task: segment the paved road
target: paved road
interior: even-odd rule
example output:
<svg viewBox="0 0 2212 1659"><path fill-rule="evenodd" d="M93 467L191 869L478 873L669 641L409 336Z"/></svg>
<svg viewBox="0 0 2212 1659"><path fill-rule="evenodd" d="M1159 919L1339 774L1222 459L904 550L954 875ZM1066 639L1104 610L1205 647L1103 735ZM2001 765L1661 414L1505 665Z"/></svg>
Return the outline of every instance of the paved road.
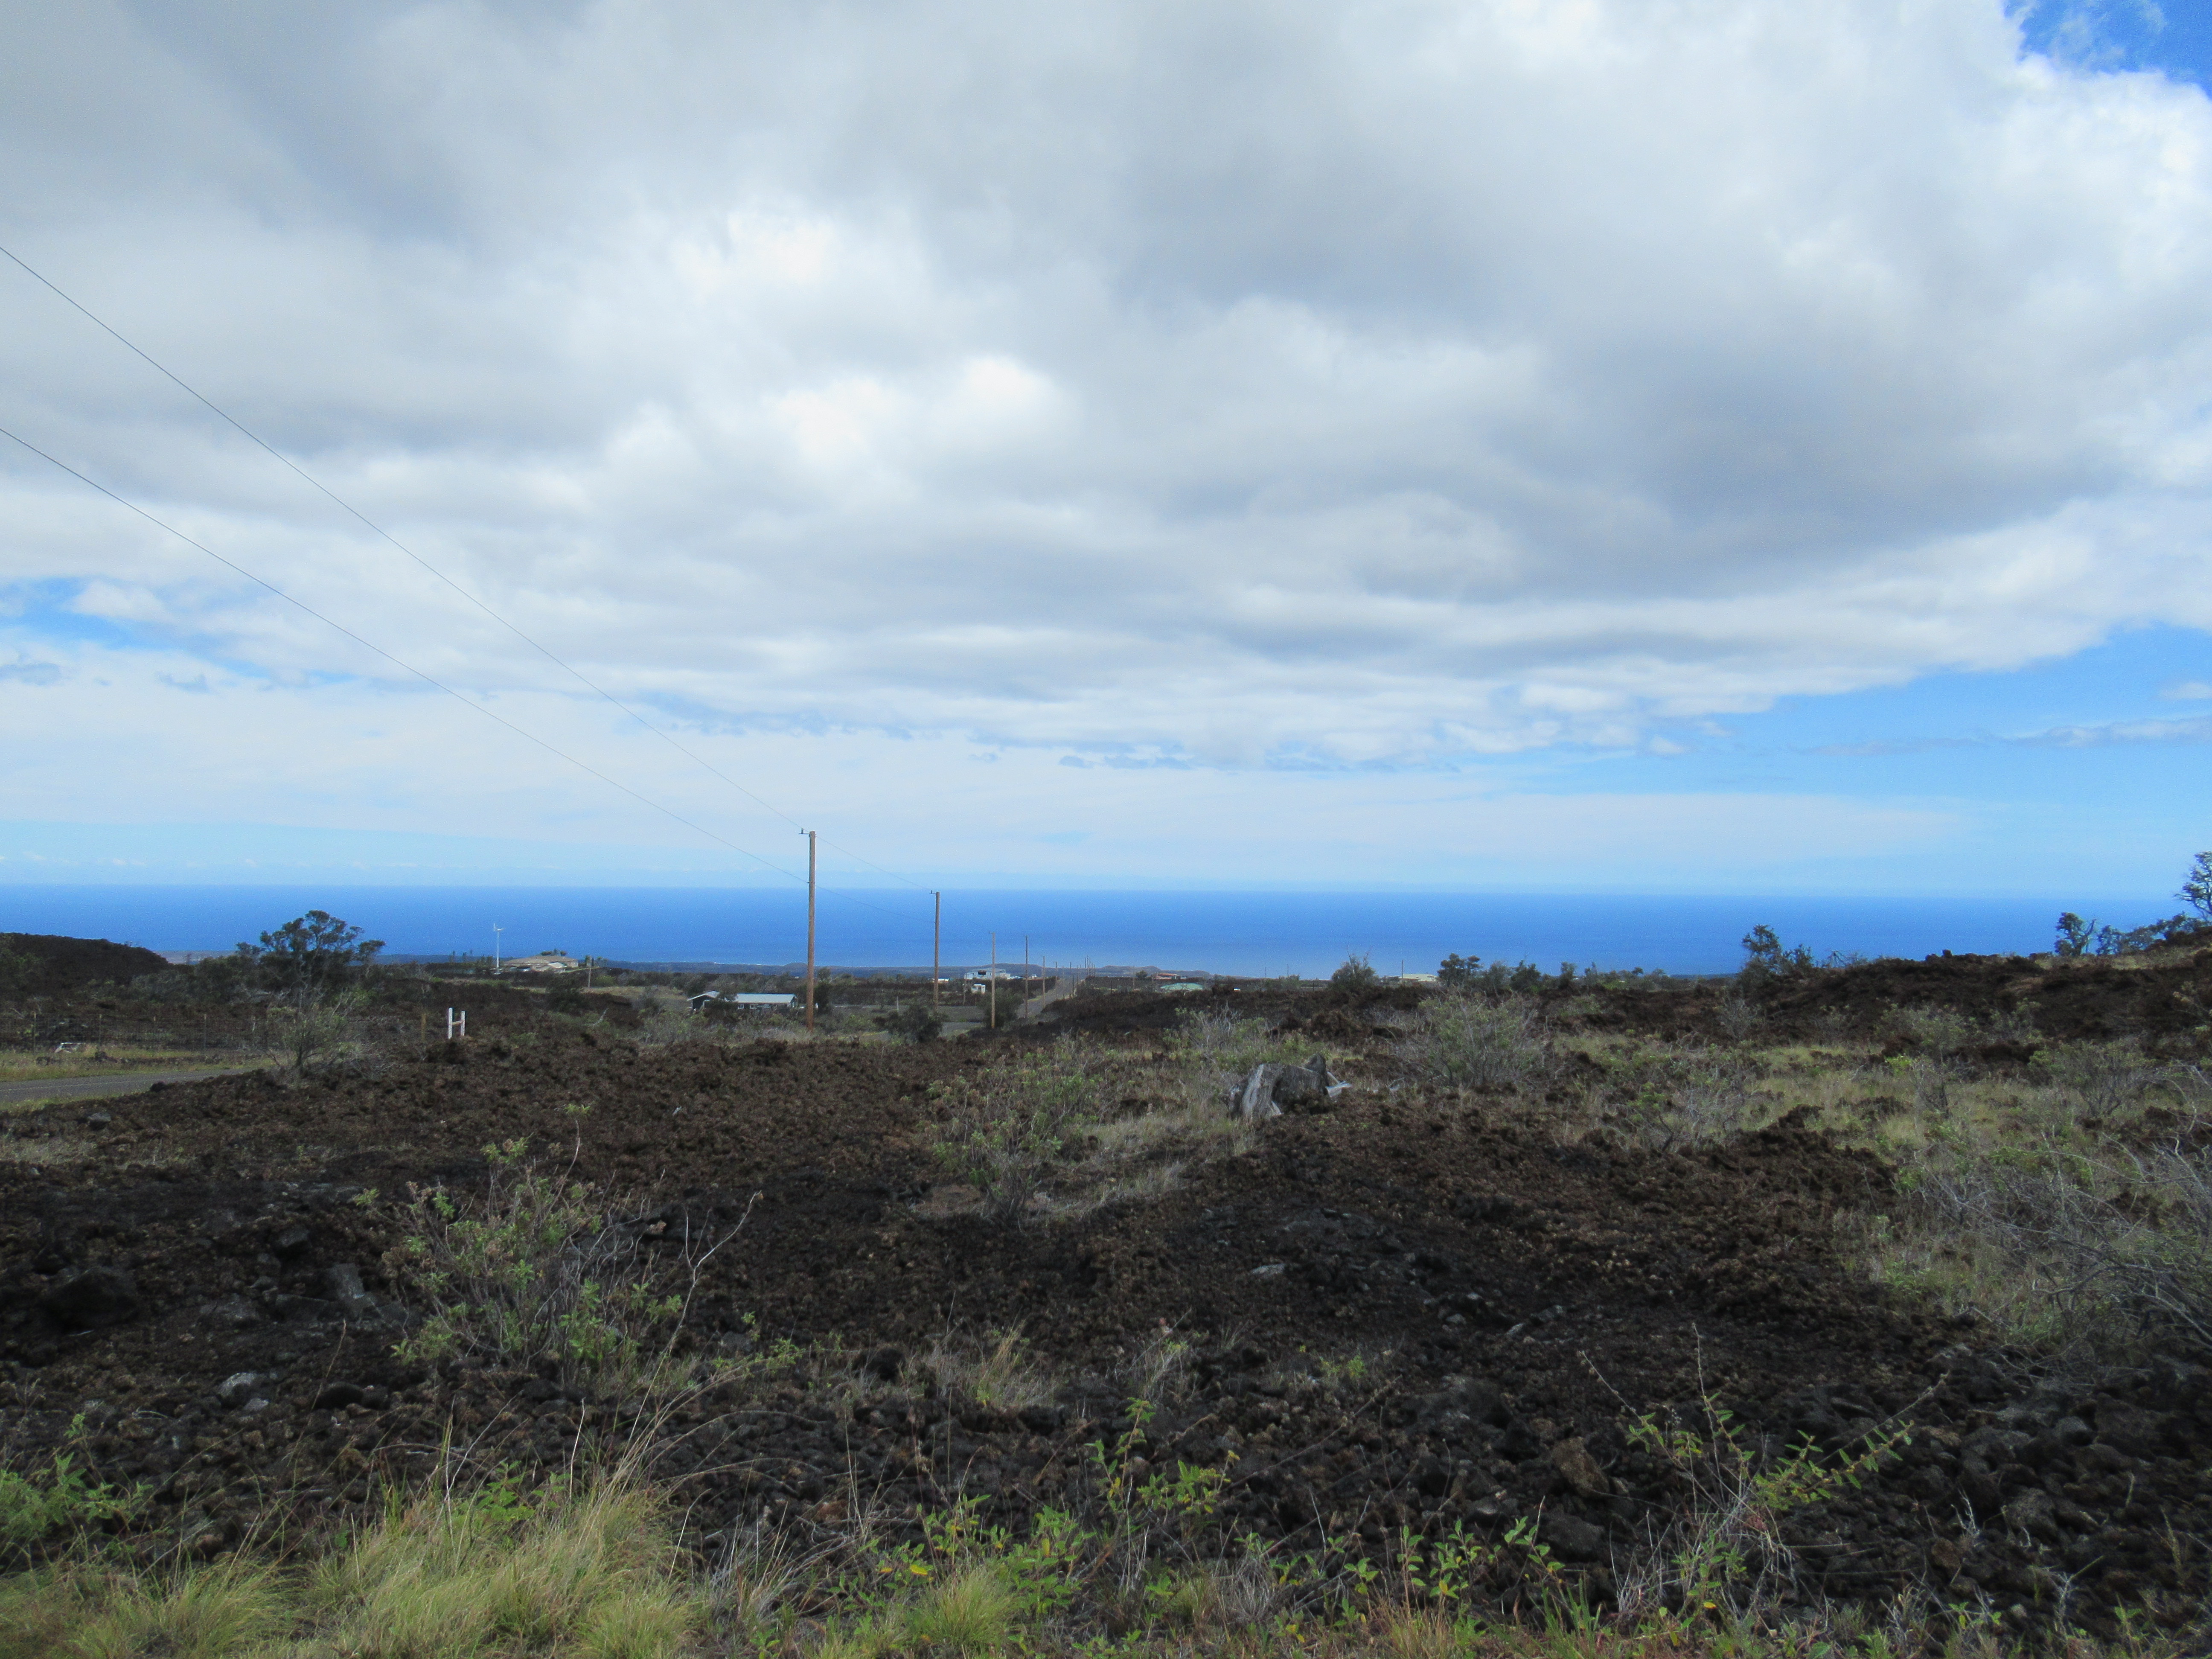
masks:
<svg viewBox="0 0 2212 1659"><path fill-rule="evenodd" d="M156 1082L175 1084L256 1069L252 1067L230 1067L222 1069L162 1072L141 1072L100 1076L0 1084L0 1107L30 1102L93 1098L140 1092Z"/></svg>

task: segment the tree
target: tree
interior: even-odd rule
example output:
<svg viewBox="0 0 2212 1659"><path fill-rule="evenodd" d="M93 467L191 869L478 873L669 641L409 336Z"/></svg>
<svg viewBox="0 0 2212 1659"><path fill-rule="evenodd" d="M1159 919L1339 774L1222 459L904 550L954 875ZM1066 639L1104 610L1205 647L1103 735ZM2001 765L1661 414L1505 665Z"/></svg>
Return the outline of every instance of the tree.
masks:
<svg viewBox="0 0 2212 1659"><path fill-rule="evenodd" d="M236 954L256 965L271 987L302 1000L313 1000L337 990L368 965L384 947L384 941L363 939L364 931L318 908L259 936L259 946L240 942Z"/></svg>
<svg viewBox="0 0 2212 1659"><path fill-rule="evenodd" d="M1480 980L1480 959L1479 956L1454 954L1446 957L1440 963L1437 977L1440 985L1448 989L1465 990L1473 988Z"/></svg>
<svg viewBox="0 0 2212 1659"><path fill-rule="evenodd" d="M2212 851L2203 851L2197 854L2187 878L2176 895L2208 921L2212 923Z"/></svg>
<svg viewBox="0 0 2212 1659"><path fill-rule="evenodd" d="M2054 951L2061 958L2074 958L2087 955L2098 935L2099 927L2094 919L2085 920L2071 911L2062 913L2057 921Z"/></svg>
<svg viewBox="0 0 2212 1659"><path fill-rule="evenodd" d="M1741 941L1747 958L1739 977L1749 982L1810 970L1815 965L1808 946L1784 947L1771 927L1762 924L1754 927Z"/></svg>
<svg viewBox="0 0 2212 1659"><path fill-rule="evenodd" d="M1358 992L1378 983L1379 976L1365 957L1348 955L1345 962L1331 974L1330 985L1339 991Z"/></svg>

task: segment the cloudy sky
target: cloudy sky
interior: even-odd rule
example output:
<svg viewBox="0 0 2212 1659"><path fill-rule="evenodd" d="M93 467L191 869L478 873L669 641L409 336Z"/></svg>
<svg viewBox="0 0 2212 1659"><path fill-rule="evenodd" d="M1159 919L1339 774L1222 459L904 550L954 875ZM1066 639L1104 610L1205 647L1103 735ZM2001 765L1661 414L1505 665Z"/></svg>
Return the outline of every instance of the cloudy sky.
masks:
<svg viewBox="0 0 2212 1659"><path fill-rule="evenodd" d="M842 879L1083 885L1225 884L1811 891L2166 892L2212 824L2212 39L2197 7L1954 0L1236 0L1031 3L15 3L0 12L0 244L310 476L291 470L15 264L0 263L0 425L171 529L0 440L0 879L749 880L796 866L799 823L830 836Z"/></svg>

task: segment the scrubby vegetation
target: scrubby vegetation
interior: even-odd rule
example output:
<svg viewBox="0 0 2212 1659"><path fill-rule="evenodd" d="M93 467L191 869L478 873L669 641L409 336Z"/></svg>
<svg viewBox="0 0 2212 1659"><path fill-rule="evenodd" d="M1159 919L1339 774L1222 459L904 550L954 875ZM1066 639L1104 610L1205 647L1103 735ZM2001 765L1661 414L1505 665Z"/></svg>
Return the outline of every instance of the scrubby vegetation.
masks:
<svg viewBox="0 0 2212 1659"><path fill-rule="evenodd" d="M2182 1655L2205 1650L2212 1443L2212 954L2178 940L2045 960L1824 961L1759 927L1725 983L1448 961L1433 988L1387 981L1355 960L1327 985L1079 996L1006 1033L934 1041L911 1009L820 1033L694 1014L682 983L472 990L475 1036L448 1044L421 1016L451 985L374 965L239 958L94 997L180 1027L203 1006L288 1048L274 1073L121 1103L100 1128L67 1110L20 1113L0 1135L0 1655ZM1348 1087L1257 1123L1229 1110L1255 1067L1323 1066ZM89 1000L54 996L16 1019L84 1018Z"/></svg>

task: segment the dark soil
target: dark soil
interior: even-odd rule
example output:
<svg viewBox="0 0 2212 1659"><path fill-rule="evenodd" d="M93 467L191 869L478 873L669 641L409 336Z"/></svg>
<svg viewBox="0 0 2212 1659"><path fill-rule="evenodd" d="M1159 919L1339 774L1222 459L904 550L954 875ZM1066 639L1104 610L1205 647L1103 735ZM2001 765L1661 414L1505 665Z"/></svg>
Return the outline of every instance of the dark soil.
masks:
<svg viewBox="0 0 2212 1659"><path fill-rule="evenodd" d="M2088 957L2067 962L1990 956L1942 957L1922 962L1879 961L1824 975L1776 981L1759 999L1763 1010L1781 1029L1799 1034L1815 1030L1823 1018L1840 1018L1854 1030L1873 1030L1891 1008L1941 1007L1982 1019L2026 1011L2039 1038L2060 1042L2142 1035L2152 1039L2197 1032L2212 1020L2212 948L2146 965L2137 959Z"/></svg>
<svg viewBox="0 0 2212 1659"><path fill-rule="evenodd" d="M100 986L124 986L137 976L167 971L171 964L157 953L137 946L59 936L0 933L0 951L29 959L14 989L23 997L69 995Z"/></svg>
<svg viewBox="0 0 2212 1659"><path fill-rule="evenodd" d="M352 1513L384 1477L427 1467L449 1430L486 1460L557 1466L604 1408L527 1374L407 1367L392 1356L392 1208L352 1202L363 1188L479 1178L486 1144L524 1136L680 1232L744 1227L708 1265L693 1313L699 1343L733 1352L775 1336L827 1342L883 1378L864 1396L801 1370L766 1399L726 1391L685 1409L666 1468L717 1528L760 1515L827 1527L863 1502L899 1518L963 1492L989 1495L1005 1517L1069 1501L1088 1478L1085 1446L1129 1429L1121 1366L1165 1322L1198 1344L1190 1387L1142 1432L1141 1455L1232 1466L1225 1526L1307 1545L1460 1522L1496 1534L1522 1516L1602 1596L1613 1561L1680 1506L1681 1477L1628 1442L1633 1416L1726 1407L1770 1455L1808 1436L1831 1455L1887 1425L1913 1437L1875 1479L1790 1521L1808 1593L1884 1601L1913 1584L2051 1617L2070 1582L2069 1619L2100 1627L2155 1590L2182 1607L2205 1591L2212 1401L2203 1372L2175 1360L2061 1390L1969 1327L1939 1322L1854 1276L1838 1252L1838 1217L1881 1205L1887 1174L1794 1120L1710 1153L1662 1155L1559 1146L1506 1112L1381 1099L1267 1124L1254 1155L1198 1168L1165 1196L1056 1223L997 1224L932 1205L929 1085L988 1061L995 1044L635 1047L616 1031L552 1020L520 994L502 1012L471 1012L475 1036L365 1075L228 1078L9 1119L0 1147L0 1437L19 1466L84 1414L95 1474L154 1488L153 1525L204 1554L235 1540L274 1502L307 1516ZM2032 999L2045 1030L2156 1020L2212 973L2212 952L2176 969L2130 971L1963 961L1850 969L1820 1004L1778 990L1770 1018L1874 1019L1897 1001L1995 1007ZM1055 1403L1008 1413L931 1397L907 1359L936 1334L1020 1328L1062 1386ZM1069 1024L1144 1033L1193 1000L1127 994L1062 1004ZM1601 1014L1636 1026L1711 1018L1717 991L1628 992ZM1351 1047L1391 1029L1354 1000L1272 1009Z"/></svg>

